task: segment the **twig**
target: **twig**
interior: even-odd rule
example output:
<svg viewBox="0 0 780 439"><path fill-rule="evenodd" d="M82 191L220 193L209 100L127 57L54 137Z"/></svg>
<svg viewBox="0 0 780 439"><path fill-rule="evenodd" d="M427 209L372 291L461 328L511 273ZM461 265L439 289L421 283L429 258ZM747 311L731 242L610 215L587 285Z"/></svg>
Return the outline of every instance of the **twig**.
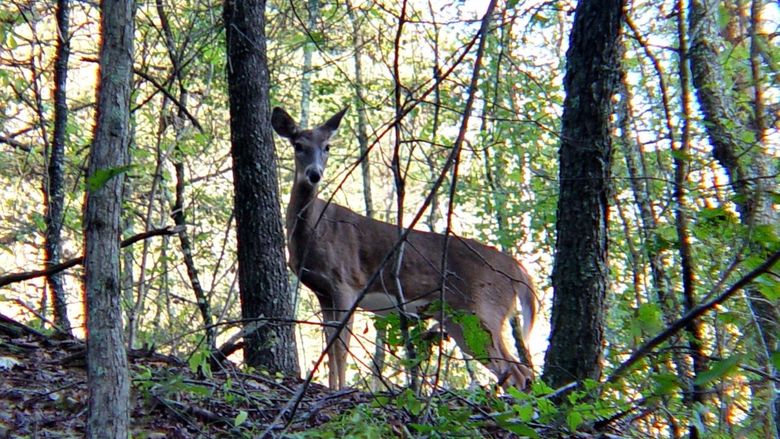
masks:
<svg viewBox="0 0 780 439"><path fill-rule="evenodd" d="M0 135L0 143L4 143L9 145L13 147L29 153L32 149L31 146L27 145L12 138Z"/></svg>

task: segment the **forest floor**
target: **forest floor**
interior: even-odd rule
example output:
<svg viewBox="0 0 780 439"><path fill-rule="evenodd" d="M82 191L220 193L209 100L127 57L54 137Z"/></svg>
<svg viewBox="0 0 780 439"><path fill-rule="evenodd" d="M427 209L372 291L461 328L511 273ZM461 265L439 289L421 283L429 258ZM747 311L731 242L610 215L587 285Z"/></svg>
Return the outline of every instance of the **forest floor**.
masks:
<svg viewBox="0 0 780 439"><path fill-rule="evenodd" d="M368 403L372 396L352 389L332 391L318 384L310 385L289 425L286 418L276 419L302 384L302 379L273 377L262 374L247 374L229 365L206 376L198 367L194 373L186 360L145 351L134 351L129 353L131 371L132 437L161 438L222 437L250 437L267 430L272 436L283 429L288 434L305 431L326 423L358 405ZM13 437L83 437L88 405L88 396L85 345L82 341L73 339L58 340L3 317L0 321L0 438ZM396 411L398 426L408 421L402 411Z"/></svg>
<svg viewBox="0 0 780 439"><path fill-rule="evenodd" d="M205 371L185 360L148 351L131 351L129 355L132 382L131 399L132 408L131 437L151 438L240 437L408 437L416 435L408 424L413 420L408 411L395 404L379 403L390 399L352 389L332 391L318 384L310 385L292 416L279 416L283 412L289 413L289 402L295 398L302 382L299 378L275 377L259 373L246 373L230 365L213 372ZM82 340L54 338L0 315L0 438L34 437L39 438L83 437L88 408L87 374L85 364L85 345ZM468 437L517 437L484 418ZM472 414L487 413L472 402L452 397L452 408L462 407Z"/></svg>

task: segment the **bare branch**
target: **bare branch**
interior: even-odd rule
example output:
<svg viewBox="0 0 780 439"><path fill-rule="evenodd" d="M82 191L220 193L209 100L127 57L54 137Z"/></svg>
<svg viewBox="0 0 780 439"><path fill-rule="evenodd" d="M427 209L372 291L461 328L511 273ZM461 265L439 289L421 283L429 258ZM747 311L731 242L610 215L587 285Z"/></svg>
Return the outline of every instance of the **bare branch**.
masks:
<svg viewBox="0 0 780 439"><path fill-rule="evenodd" d="M71 259L43 270L39 270L9 274L9 275L0 276L0 288L13 283L24 281L60 272L83 263L83 256ZM156 236L173 235L180 232L181 227L169 227L152 230L138 234L126 239L121 242L121 248L129 246L139 241Z"/></svg>

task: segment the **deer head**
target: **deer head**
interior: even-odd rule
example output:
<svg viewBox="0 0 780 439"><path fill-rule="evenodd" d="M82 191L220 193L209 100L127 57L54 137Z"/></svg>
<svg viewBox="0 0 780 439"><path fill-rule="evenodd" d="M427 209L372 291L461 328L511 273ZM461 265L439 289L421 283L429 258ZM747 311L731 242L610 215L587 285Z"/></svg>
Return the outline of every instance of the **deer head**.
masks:
<svg viewBox="0 0 780 439"><path fill-rule="evenodd" d="M271 118L272 126L279 135L289 140L295 149L295 184L303 185L311 189L315 188L322 178L327 163L330 147L330 141L335 134L347 109L343 109L321 125L313 129L302 130L291 116L282 108L274 107Z"/></svg>

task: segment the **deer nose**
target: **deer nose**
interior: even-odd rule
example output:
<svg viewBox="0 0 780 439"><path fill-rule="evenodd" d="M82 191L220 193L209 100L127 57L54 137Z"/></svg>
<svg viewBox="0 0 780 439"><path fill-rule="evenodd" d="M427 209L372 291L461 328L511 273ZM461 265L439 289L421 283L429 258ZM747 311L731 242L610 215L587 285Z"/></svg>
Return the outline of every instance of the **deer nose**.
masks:
<svg viewBox="0 0 780 439"><path fill-rule="evenodd" d="M321 179L322 175L322 170L318 167L309 167L306 171L306 176L310 183L314 185L318 183Z"/></svg>

